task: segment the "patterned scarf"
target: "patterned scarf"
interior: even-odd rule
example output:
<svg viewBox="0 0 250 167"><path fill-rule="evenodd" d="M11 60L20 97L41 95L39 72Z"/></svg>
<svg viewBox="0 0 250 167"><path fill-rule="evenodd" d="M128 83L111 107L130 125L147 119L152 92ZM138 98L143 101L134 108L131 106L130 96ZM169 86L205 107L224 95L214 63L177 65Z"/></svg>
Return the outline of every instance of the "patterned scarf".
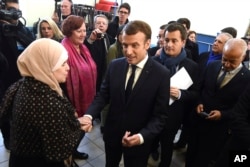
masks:
<svg viewBox="0 0 250 167"><path fill-rule="evenodd" d="M186 58L186 53L184 49L182 48L181 52L178 56L174 57L172 57L165 53L164 49L163 48L160 54L160 58L163 65L164 65L170 70L171 76L175 74L176 73L176 69L178 65L179 65L182 60Z"/></svg>
<svg viewBox="0 0 250 167"><path fill-rule="evenodd" d="M69 74L66 82L67 92L70 100L76 109L79 117L83 116L84 115L86 110L89 106L94 98L94 97L96 93L96 87L97 71L95 62L94 62L88 49L84 44L80 45L80 49L81 55L76 50L73 45L68 38L64 38L62 41L62 45L65 47L69 54L68 65L69 63L70 69Z"/></svg>

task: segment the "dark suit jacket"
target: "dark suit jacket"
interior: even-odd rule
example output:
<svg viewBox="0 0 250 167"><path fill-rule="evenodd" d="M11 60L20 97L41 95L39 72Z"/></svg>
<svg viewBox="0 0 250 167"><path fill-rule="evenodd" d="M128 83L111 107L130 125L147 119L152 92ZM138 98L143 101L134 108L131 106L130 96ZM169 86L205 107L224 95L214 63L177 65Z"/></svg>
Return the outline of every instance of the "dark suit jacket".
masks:
<svg viewBox="0 0 250 167"><path fill-rule="evenodd" d="M236 150L236 149L241 150L249 150L250 148L250 83L247 88L242 95L238 102L235 106L232 113L233 115L233 119L230 125L230 129L232 130L232 134L233 138L232 143L232 148Z"/></svg>
<svg viewBox="0 0 250 167"><path fill-rule="evenodd" d="M196 167L205 166L213 160L217 159L226 142L227 142L230 136L229 121L232 117L232 115L230 111L234 106L245 89L250 79L250 72L247 68L243 66L241 70L224 86L218 89L217 86L217 78L220 72L222 65L221 60L217 60L208 64L205 74L204 79L201 85L201 94L199 103L204 105L204 111L209 113L213 110L219 110L221 113L221 119L216 121L212 120L207 120L200 117L196 114L196 119L198 124L193 128L194 132L192 139L191 144L189 144L188 152L193 154L188 155L189 159L187 161L186 165L189 166Z"/></svg>
<svg viewBox="0 0 250 167"><path fill-rule="evenodd" d="M110 44L113 44L116 40L116 38L119 26L119 17L117 16L115 16L113 20L111 22L110 21L108 25L107 34L109 34L113 39L114 40L110 40ZM127 18L125 25L126 24L130 21L128 19Z"/></svg>
<svg viewBox="0 0 250 167"><path fill-rule="evenodd" d="M185 58L184 60L180 62L179 67L180 70L183 66L185 68L191 78L193 82L193 85L189 88L186 90L181 90L181 95L180 99L175 101L169 108L169 119L166 125L166 128L173 128L178 130L183 120L185 115L193 108L196 101L198 97L198 89L197 85L198 75L198 65L192 60L188 58ZM161 61L160 56L155 56L154 59L155 60L162 64L164 63L162 62Z"/></svg>
<svg viewBox="0 0 250 167"><path fill-rule="evenodd" d="M133 134L139 133L143 136L144 144L126 149L132 152L128 153L129 154L137 155L141 153L149 151L153 140L161 131L166 123L168 103L169 102L170 84L170 71L160 65L149 57L139 77L127 102L125 102L125 83L128 65L126 58L122 58L114 59L110 64L104 81L102 84L100 92L96 97L86 113L91 115L94 117L98 116L103 107L110 102L110 106L106 121L104 132L104 141L106 142L121 143L125 131L129 131Z"/></svg>
<svg viewBox="0 0 250 167"><path fill-rule="evenodd" d="M210 52L204 52L200 54L198 59L199 73L199 78L203 78L204 76L205 70L207 66L207 62L209 57Z"/></svg>
<svg viewBox="0 0 250 167"><path fill-rule="evenodd" d="M228 110L232 109L238 100L240 95L241 95L250 80L250 72L247 68L243 66L241 70L229 81L230 82L220 89L217 90L216 87L217 78L220 72L222 66L221 61L214 61L209 64L207 68L205 73L205 77L202 85L201 86L202 91L201 92L201 103L204 104L205 110L206 111L208 112L215 109L221 111L222 117L222 121L230 119L231 117L228 111Z"/></svg>

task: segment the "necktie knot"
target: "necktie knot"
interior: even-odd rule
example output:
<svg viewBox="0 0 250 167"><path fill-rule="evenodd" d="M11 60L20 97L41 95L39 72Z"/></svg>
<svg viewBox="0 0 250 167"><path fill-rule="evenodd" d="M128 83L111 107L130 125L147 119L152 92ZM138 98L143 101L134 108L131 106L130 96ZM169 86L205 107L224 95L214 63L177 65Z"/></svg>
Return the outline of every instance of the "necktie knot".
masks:
<svg viewBox="0 0 250 167"><path fill-rule="evenodd" d="M132 70L132 74L133 72L134 74L137 67L136 65L131 65Z"/></svg>

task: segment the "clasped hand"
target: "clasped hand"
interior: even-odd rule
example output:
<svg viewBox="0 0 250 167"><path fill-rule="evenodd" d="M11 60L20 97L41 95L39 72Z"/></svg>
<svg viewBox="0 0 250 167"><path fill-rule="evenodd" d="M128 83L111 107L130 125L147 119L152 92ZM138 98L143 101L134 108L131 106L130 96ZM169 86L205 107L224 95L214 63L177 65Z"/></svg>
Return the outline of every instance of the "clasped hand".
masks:
<svg viewBox="0 0 250 167"><path fill-rule="evenodd" d="M93 125L92 127L92 122L91 118L87 116L84 116L77 119L79 120L81 125L81 129L85 131L87 134L87 132L91 132Z"/></svg>

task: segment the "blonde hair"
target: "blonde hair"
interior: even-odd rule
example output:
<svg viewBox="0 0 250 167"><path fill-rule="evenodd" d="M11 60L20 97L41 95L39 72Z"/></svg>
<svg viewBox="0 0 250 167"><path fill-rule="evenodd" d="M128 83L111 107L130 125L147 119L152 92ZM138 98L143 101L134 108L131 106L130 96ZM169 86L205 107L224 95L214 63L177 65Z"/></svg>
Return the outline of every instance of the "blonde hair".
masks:
<svg viewBox="0 0 250 167"><path fill-rule="evenodd" d="M42 36L41 27L41 23L45 22L48 23L52 30L54 34L53 39L58 40L62 40L64 37L63 33L61 31L58 26L55 22L55 21L50 18L42 18L39 22L37 28L37 39L41 38L45 38Z"/></svg>

